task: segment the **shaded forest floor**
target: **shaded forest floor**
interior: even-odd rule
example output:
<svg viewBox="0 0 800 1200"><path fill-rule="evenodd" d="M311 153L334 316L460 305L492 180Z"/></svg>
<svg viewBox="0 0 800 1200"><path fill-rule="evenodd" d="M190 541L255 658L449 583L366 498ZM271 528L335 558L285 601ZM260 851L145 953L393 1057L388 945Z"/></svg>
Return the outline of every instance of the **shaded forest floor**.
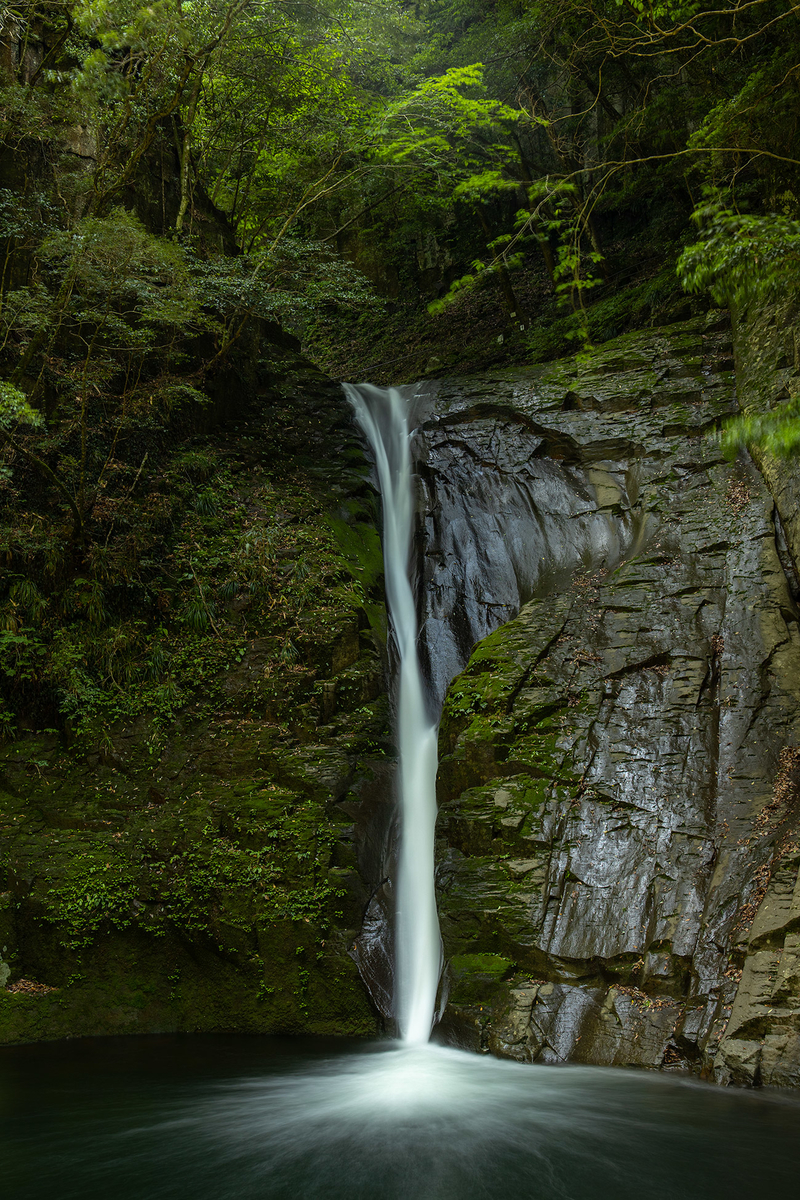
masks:
<svg viewBox="0 0 800 1200"><path fill-rule="evenodd" d="M582 295L586 306L583 316L574 312L568 300L559 300L541 259L531 260L512 277L522 319L519 324L510 318L494 276L488 276L473 289L463 291L439 313L429 313L426 298L381 301L367 313L328 312L305 330L303 351L333 379L371 382L384 386L414 382L418 379L472 373L488 368L549 361L581 350L588 344L601 344L631 329L667 324L697 315L709 306L706 297L688 297L682 292L676 274L677 245L638 246L626 240L608 246L608 279Z"/></svg>

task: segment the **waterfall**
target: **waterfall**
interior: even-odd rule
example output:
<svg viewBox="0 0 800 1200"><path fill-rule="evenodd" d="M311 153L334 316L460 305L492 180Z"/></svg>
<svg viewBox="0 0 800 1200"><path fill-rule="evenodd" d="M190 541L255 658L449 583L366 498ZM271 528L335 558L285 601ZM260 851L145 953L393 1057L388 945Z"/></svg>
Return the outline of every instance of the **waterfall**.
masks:
<svg viewBox="0 0 800 1200"><path fill-rule="evenodd" d="M413 525L416 503L410 446L410 402L399 389L343 385L373 452L383 504L383 542L387 605L399 661L396 699L400 833L395 922L395 1009L403 1041L419 1044L428 1041L433 1023L442 954L434 885L434 838L436 814L437 727L428 714L417 644L418 631L415 599L409 573Z"/></svg>

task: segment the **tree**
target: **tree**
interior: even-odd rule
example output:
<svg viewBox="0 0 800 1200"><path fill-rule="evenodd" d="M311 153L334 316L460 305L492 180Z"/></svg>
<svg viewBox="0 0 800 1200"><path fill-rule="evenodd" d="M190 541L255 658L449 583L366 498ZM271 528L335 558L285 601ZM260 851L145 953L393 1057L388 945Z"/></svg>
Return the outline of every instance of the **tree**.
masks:
<svg viewBox="0 0 800 1200"><path fill-rule="evenodd" d="M800 196L799 158L792 153L796 130L800 6L768 0L736 0L727 4L604 0L526 0L478 5L471 0L431 1L426 10L437 34L417 61L427 70L469 62L480 53L489 94L528 113L516 126L520 168L528 190L527 218L519 214L513 239L502 241L504 254L513 253L532 236L554 254L551 273L558 288L581 308L586 287L629 270L617 253L607 269L606 246L624 221L627 246L639 228L644 242L677 259L694 209L704 206L707 188L724 195L731 211L796 220ZM656 213L663 227L656 240L651 232Z"/></svg>
<svg viewBox="0 0 800 1200"><path fill-rule="evenodd" d="M507 248L510 238L493 234L486 207L499 197L519 197L523 184L514 132L522 114L485 93L482 63L450 68L443 75L426 78L417 88L386 106L375 134L377 161L388 163L395 172L412 174L417 211L455 205L467 209L479 226L511 318L521 316L510 273L515 263ZM458 280L456 291L473 284L477 275L468 275ZM477 274L488 268L480 258L473 265Z"/></svg>

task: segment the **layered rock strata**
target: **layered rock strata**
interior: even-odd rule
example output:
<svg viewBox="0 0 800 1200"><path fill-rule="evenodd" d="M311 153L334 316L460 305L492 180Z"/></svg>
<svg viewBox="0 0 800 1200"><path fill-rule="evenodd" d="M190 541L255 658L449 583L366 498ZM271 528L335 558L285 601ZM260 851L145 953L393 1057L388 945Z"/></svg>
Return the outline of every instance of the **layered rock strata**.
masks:
<svg viewBox="0 0 800 1200"><path fill-rule="evenodd" d="M451 1040L521 1060L677 1067L700 1071L722 1082L800 1083L800 800L800 654L793 574L781 556L782 537L774 500L751 464L724 462L708 432L734 406L729 337L712 319L619 340L588 358L535 370L497 375L459 393L440 391L428 458L429 522L422 569L435 580L425 616L429 647L450 665L469 637L529 596L517 617L482 640L447 692L440 737L438 886L452 993L442 1030ZM448 604L460 614L461 637L436 632ZM459 502L451 461L439 479L436 465L448 457L462 464Z"/></svg>

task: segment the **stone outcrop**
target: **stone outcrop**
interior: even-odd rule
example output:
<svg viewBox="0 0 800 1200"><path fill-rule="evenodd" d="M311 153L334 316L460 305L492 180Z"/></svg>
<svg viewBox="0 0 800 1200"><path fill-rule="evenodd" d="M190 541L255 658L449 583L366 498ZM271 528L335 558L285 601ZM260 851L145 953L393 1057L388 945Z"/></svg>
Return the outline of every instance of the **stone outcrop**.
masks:
<svg viewBox="0 0 800 1200"><path fill-rule="evenodd" d="M438 886L451 992L442 1033L463 1044L526 1061L626 1064L692 1069L725 1082L796 1084L800 1070L800 972L798 952L800 837L800 657L794 575L785 552L774 500L751 463L725 463L708 431L735 406L729 335L722 320L710 319L620 339L584 359L485 378L471 389L441 390L427 428L429 517L421 568L434 583L423 618L432 659L441 647L442 679L470 639L496 625L504 606L520 615L481 641L447 693L440 735ZM451 604L459 614L455 633L441 632L441 616Z"/></svg>

